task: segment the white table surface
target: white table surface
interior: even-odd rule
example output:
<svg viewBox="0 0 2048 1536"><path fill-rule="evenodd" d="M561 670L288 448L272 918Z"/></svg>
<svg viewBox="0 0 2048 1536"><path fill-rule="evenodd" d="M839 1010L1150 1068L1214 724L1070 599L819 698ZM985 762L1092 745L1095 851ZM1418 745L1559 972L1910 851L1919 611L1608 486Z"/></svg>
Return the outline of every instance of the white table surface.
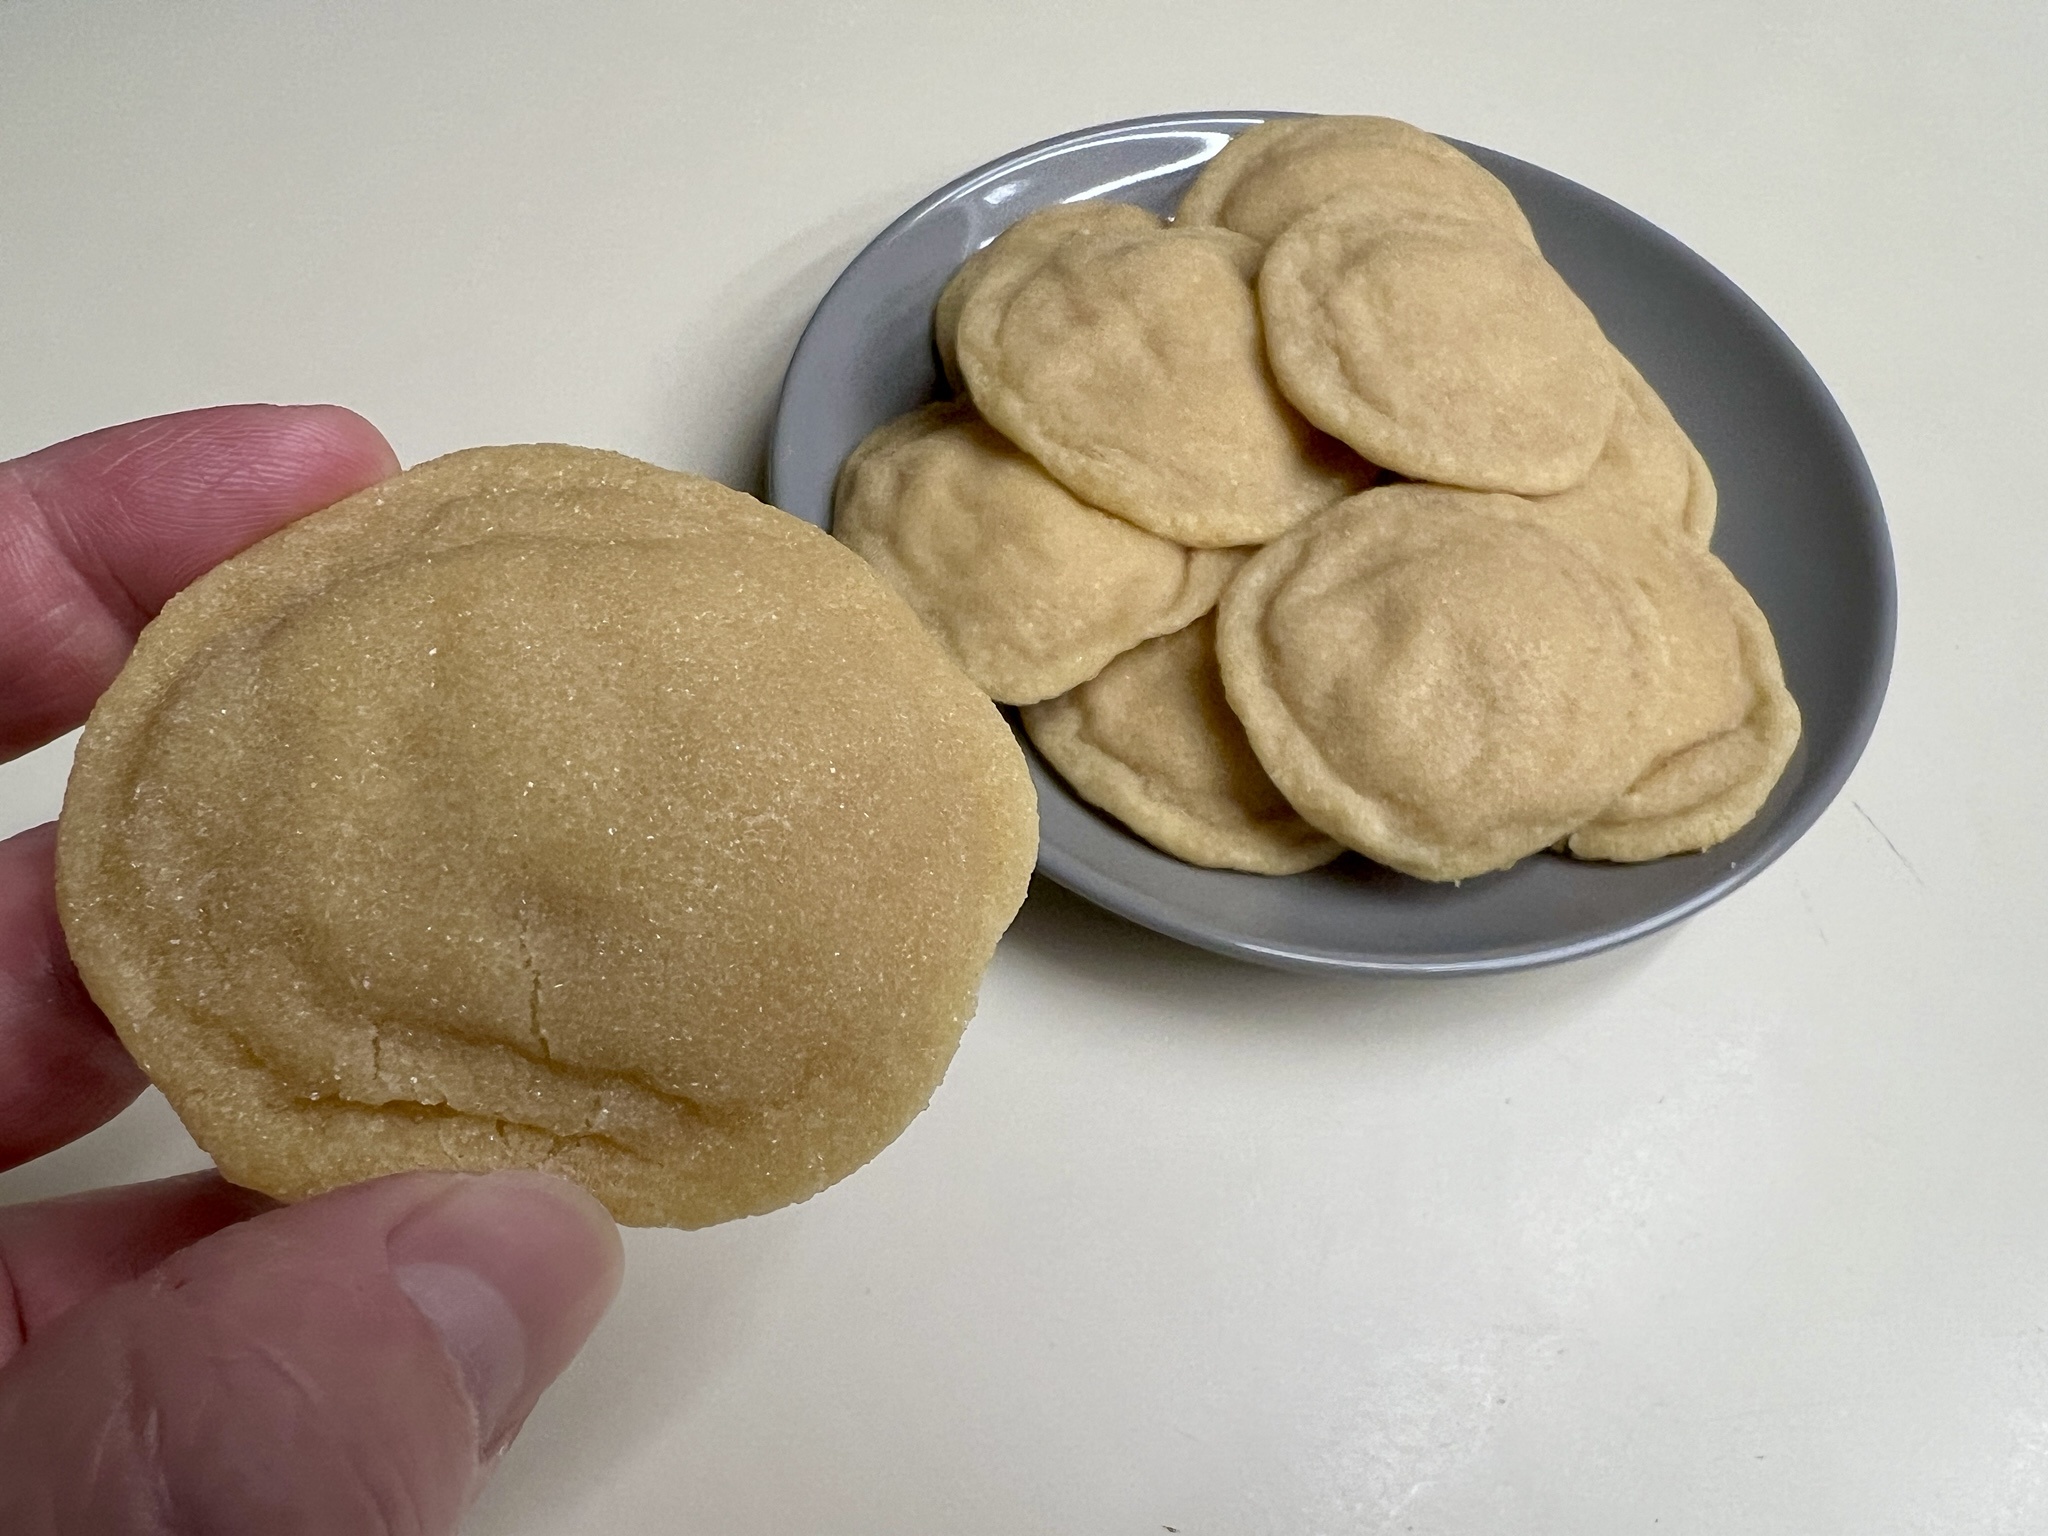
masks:
<svg viewBox="0 0 2048 1536"><path fill-rule="evenodd" d="M1053 0L1048 3L185 3L0 0L0 456L142 414L231 400L343 401L378 421L408 462L464 445L546 438L609 447L757 487L775 386L804 317L851 254L917 196L1008 148L1079 125L1166 110L1261 106L1388 113L1549 166L1638 210L1713 260L1779 321L1837 394L1886 496L1902 589L1899 650L1885 717L1845 793L1798 847L1737 896L1665 935L1577 965L1492 980L1390 984L1273 975L1177 946L1038 888L996 957L963 1050L929 1112L871 1166L805 1206L703 1233L632 1232L627 1289L585 1355L542 1406L470 1521L478 1536L664 1533L1530 1533L2031 1533L2048 1531L2048 1033L2043 1016L2048 513L2043 504L2048 7L1970 4L1446 0L1434 6ZM0 1178L4 1201L197 1167L204 1161L154 1094L85 1142ZM0 832L55 815L68 742L0 775Z"/></svg>

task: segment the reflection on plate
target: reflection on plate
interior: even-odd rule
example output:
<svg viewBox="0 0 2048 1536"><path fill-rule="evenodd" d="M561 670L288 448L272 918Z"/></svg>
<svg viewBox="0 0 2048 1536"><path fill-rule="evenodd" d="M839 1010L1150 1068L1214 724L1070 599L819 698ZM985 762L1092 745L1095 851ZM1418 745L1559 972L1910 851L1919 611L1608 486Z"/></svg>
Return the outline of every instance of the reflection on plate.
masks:
<svg viewBox="0 0 2048 1536"><path fill-rule="evenodd" d="M1808 828L1841 787L1873 728L1889 673L1896 615L1891 553L1878 498L1860 450L1826 388L1780 330L1726 278L1673 238L1601 196L1540 168L1476 146L1460 145L1516 192L1547 255L1662 396L1713 467L1721 500L1713 546L1769 616L1806 730L1799 750L1759 816L1734 838L1706 852L1634 866L1591 865L1545 854L1453 887L1412 880L1351 856L1308 874L1276 878L1194 868L1158 852L1076 798L1027 745L1041 799L1040 871L1088 899L1168 935L1242 958L1301 969L1388 973L1501 971L1585 955L1646 934L1707 906L1755 875ZM787 372L770 451L771 499L794 514L829 528L832 484L841 460L875 425L944 393L930 341L932 304L959 262L1025 213L1053 203L1108 196L1169 214L1198 169L1236 133L1279 112L1175 114L1078 131L1010 154L933 193L889 226L846 269L810 319Z"/></svg>

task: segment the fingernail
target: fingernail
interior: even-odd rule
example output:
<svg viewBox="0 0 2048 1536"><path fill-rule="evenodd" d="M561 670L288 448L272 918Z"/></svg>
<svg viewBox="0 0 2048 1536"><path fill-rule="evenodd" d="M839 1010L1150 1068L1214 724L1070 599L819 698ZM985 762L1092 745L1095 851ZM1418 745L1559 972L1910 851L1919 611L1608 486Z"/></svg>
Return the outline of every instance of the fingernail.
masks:
<svg viewBox="0 0 2048 1536"><path fill-rule="evenodd" d="M622 1256L616 1230L601 1206L582 1189L546 1174L509 1172L451 1177L447 1188L408 1215L386 1238L393 1280L439 1334L475 1409L481 1455L494 1457L515 1434L540 1394L580 1348L617 1290Z"/></svg>

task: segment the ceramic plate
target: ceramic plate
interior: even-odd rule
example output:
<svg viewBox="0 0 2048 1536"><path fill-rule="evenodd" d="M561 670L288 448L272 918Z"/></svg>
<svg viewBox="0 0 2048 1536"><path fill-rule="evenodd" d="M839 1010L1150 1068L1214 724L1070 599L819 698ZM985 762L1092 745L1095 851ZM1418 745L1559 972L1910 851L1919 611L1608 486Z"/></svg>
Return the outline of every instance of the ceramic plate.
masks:
<svg viewBox="0 0 2048 1536"><path fill-rule="evenodd" d="M1209 949L1292 968L1389 973L1497 971L1575 958L1648 934L1725 897L1777 857L1811 825L1844 783L1875 723L1889 671L1895 626L1894 571L1881 506L1862 454L1828 391L1780 329L1718 271L1669 235L1600 195L1538 167L1474 145L1460 145L1514 190L1549 257L1670 407L1714 469L1721 504L1712 547L1751 591L1771 622L1806 729L1800 748L1759 816L1734 838L1706 852L1626 867L1545 855L1451 886L1413 880L1351 855L1307 875L1275 878L1195 868L1156 851L1075 797L1026 743L1041 802L1040 871L1078 894L1144 925ZM789 512L829 528L833 479L844 456L876 425L944 393L930 339L933 302L958 263L1023 214L1050 204L1101 196L1169 213L1201 166L1237 133L1280 112L1182 113L1080 130L1009 154L931 194L882 231L833 285L802 334L786 376L770 448L770 497Z"/></svg>

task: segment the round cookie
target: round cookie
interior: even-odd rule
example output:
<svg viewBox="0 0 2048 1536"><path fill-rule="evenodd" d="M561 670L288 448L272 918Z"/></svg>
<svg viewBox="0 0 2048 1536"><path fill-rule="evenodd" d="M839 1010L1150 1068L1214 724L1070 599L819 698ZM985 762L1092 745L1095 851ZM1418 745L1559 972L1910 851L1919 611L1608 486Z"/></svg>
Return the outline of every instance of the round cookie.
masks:
<svg viewBox="0 0 2048 1536"><path fill-rule="evenodd" d="M285 528L194 583L148 627L81 739L59 835L59 907L80 974L129 1047L229 1179L288 1199L406 1167L540 1167L583 1182L625 1222L698 1226L803 1200L874 1157L925 1105L951 1058L994 943L1023 898L1035 853L1034 793L1002 718L861 561L817 530L725 487L604 452L545 446L470 450L424 465Z"/></svg>
<svg viewBox="0 0 2048 1536"><path fill-rule="evenodd" d="M1337 858L1342 847L1300 819L1260 765L1224 696L1215 650L1215 621L1213 613L1172 634L1150 640L1113 660L1095 678L1066 694L1022 710L1022 721L1032 741L1079 795L1117 818L1160 850L1197 865L1272 875L1299 873Z"/></svg>
<svg viewBox="0 0 2048 1536"><path fill-rule="evenodd" d="M1607 440L1618 394L1612 349L1591 313L1540 254L1489 226L1463 219L1389 219L1358 203L1339 199L1295 222L1268 250L1257 284L1273 372L1286 396L1309 420L1389 470L1419 481L1535 496L1564 491L1585 479Z"/></svg>
<svg viewBox="0 0 2048 1536"><path fill-rule="evenodd" d="M906 601L978 686L1001 703L1028 704L1062 693L1094 676L1113 657L1152 636L1176 630L1210 608L1245 555L1240 550L1189 550L1084 504L960 402L923 407L876 430L843 464L835 491L834 534L869 562Z"/></svg>
<svg viewBox="0 0 2048 1536"><path fill-rule="evenodd" d="M946 379L956 395L964 394L966 387L957 362L957 334L960 314L970 293L993 271L1000 273L1004 268L1034 267L1047 253L1072 234L1100 230L1140 234L1162 227L1159 217L1135 205L1098 200L1069 204L1057 204L1028 213L966 259L941 292L934 309L934 343Z"/></svg>
<svg viewBox="0 0 2048 1536"><path fill-rule="evenodd" d="M1435 136L1395 119L1370 116L1318 116L1268 121L1238 135L1206 165L1184 195L1174 221L1181 226L1221 226L1268 245L1294 223L1336 196L1351 198L1393 217L1451 216L1487 222L1533 250L1537 241L1510 189L1462 152Z"/></svg>
<svg viewBox="0 0 2048 1536"><path fill-rule="evenodd" d="M1614 803L1665 747L1669 727L1657 704L1669 687L1671 656L1652 600L1596 541L1537 517L1521 499L1405 484L1354 497L1255 555L1225 593L1218 613L1218 652L1226 694L1261 762L1303 819L1371 858L1420 878L1449 881L1496 869L1557 842Z"/></svg>
<svg viewBox="0 0 2048 1536"><path fill-rule="evenodd" d="M1603 450L1584 480L1568 490L1535 500L1544 513L1573 520L1620 515L1665 530L1701 549L1707 548L1717 512L1717 492L1705 461L1656 392L1618 350L1611 353L1618 384L1616 407Z"/></svg>
<svg viewBox="0 0 2048 1536"><path fill-rule="evenodd" d="M1256 243L1227 231L1210 229L1137 232L1096 229L1074 232L1051 247L991 268L972 288L960 312L957 341L959 367L980 413L1081 499L1165 538L1199 548L1261 543L1370 482L1374 471L1342 446L1317 433L1280 395L1266 362L1252 281L1260 261Z"/></svg>

